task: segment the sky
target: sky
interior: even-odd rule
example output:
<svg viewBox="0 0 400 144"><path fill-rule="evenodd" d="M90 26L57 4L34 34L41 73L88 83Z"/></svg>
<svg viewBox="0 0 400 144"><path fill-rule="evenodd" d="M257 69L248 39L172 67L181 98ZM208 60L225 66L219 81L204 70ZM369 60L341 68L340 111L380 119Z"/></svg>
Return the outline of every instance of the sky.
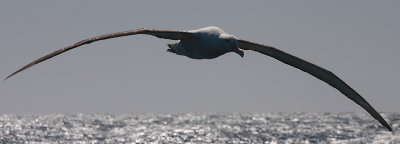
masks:
<svg viewBox="0 0 400 144"><path fill-rule="evenodd" d="M381 112L400 112L399 84L400 80L400 46L400 1L393 0L377 1L372 0L332 1L301 0L297 1L119 1L96 0L74 1L27 0L23 1L0 1L0 78L2 79L33 60L84 39L102 34L141 28L180 30L191 30L211 26L217 26L238 38L273 46L281 50L316 64L333 72L358 92L374 107ZM234 53L226 54L218 58L209 60L196 60L166 52L166 44L177 42L144 35L131 36L97 42L69 51L26 70L0 83L0 114L86 113L148 113L213 112L366 112L359 106L332 87L308 74L257 52L245 51L244 59Z"/></svg>

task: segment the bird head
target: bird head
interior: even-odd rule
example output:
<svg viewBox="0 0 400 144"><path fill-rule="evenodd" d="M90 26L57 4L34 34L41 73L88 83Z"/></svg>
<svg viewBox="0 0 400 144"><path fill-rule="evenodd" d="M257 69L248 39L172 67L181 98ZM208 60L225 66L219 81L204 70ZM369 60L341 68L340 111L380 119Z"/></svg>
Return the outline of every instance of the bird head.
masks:
<svg viewBox="0 0 400 144"><path fill-rule="evenodd" d="M238 45L238 39L232 35L224 34L223 33L220 37L221 42L219 43L221 43L223 48L227 48L225 49L230 52L234 52L241 56L243 59L244 55L244 51L239 48Z"/></svg>

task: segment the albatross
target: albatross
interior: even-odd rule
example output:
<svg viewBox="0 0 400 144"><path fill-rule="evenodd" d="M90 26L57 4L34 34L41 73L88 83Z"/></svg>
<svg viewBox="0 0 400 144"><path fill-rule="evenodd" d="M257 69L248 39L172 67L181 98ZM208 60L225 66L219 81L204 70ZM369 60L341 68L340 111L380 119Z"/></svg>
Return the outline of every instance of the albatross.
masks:
<svg viewBox="0 0 400 144"><path fill-rule="evenodd" d="M37 64L60 54L81 46L87 44L98 41L103 40L125 36L140 34L151 35L160 38L172 40L180 40L176 43L166 45L169 47L166 51L194 59L213 59L230 52L234 52L242 57L244 56L244 50L248 50L255 51L274 58L280 61L303 71L321 80L335 88L347 97L359 105L384 126L389 131L393 132L391 127L379 113L359 94L342 80L330 71L316 65L307 61L287 53L271 46L265 45L236 38L235 36L228 34L218 27L210 26L212 27L207 27L196 30L186 31L147 29L138 29L101 35L86 39L73 44L64 48L59 49L32 62L19 69L7 77L6 76L5 80L24 70Z"/></svg>

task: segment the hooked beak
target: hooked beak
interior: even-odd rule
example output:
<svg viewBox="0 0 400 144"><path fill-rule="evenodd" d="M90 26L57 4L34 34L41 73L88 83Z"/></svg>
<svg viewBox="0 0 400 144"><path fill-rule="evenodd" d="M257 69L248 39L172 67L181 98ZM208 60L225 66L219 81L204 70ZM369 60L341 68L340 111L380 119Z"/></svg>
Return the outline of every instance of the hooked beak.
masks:
<svg viewBox="0 0 400 144"><path fill-rule="evenodd" d="M244 51L239 48L237 42L233 42L235 43L232 43L231 47L233 51L234 52L238 54L243 58L244 56Z"/></svg>

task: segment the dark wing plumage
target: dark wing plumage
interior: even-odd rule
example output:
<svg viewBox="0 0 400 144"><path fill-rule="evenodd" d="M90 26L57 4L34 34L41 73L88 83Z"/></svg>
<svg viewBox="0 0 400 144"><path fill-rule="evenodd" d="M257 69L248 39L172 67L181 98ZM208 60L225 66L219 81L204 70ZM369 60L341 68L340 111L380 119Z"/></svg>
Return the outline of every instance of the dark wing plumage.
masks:
<svg viewBox="0 0 400 144"><path fill-rule="evenodd" d="M144 29L136 29L138 30L134 30L119 32L108 34L106 34L86 39L78 42L74 44L61 49L55 51L36 60L26 65L5 78L5 80L18 73L24 70L41 62L51 58L65 52L83 45L88 44L89 44L96 41L114 38L125 36L140 34L144 34L156 36L156 37L161 38L175 40L179 40L187 38L192 36L190 32L184 31L176 31L164 30Z"/></svg>
<svg viewBox="0 0 400 144"><path fill-rule="evenodd" d="M347 97L352 100L363 108L372 116L377 120L385 127L390 131L392 131L391 127L381 116L365 99L349 86L341 79L331 72L323 68L306 61L295 56L291 55L273 47L268 46L255 43L243 40L238 40L238 45L241 49L246 50L252 50L272 57L284 63L292 66L312 75L317 78L325 82L338 90Z"/></svg>

